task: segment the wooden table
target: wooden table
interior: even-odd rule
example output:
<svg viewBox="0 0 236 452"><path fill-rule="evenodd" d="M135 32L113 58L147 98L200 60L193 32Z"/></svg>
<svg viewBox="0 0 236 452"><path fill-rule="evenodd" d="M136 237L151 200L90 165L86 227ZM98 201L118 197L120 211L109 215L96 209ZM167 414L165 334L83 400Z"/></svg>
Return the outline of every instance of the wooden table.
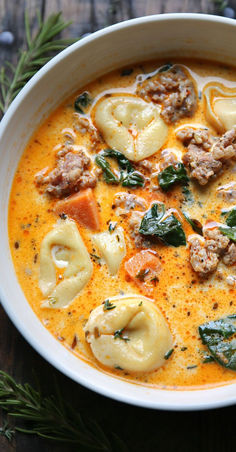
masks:
<svg viewBox="0 0 236 452"><path fill-rule="evenodd" d="M115 431L126 441L130 451L136 451L151 452L164 450L168 452L214 452L232 452L236 450L236 444L235 411L234 407L205 412L181 413L154 411L125 405L95 394L73 382L58 372L36 353L21 336L6 315L0 307L0 369L8 372L20 382L34 382L34 372L39 379L42 387L49 394L54 388L52 373L56 375L63 394L82 413L90 414L101 422L106 431ZM32 29L36 24L36 10L40 10L44 18L53 12L62 11L64 20L72 20L73 24L64 32L64 36L75 37L126 19L157 13L188 12L216 13L216 1L206 0L31 0L0 0L1 30L11 30L16 38L12 47L0 47L0 66L6 59L16 62L17 49L24 43L24 12L26 7L32 22ZM67 446L58 446L35 437L18 434L10 445L5 438L0 437L0 452L10 451L25 452L67 451L72 450ZM229 2L229 6L236 8L236 0Z"/></svg>

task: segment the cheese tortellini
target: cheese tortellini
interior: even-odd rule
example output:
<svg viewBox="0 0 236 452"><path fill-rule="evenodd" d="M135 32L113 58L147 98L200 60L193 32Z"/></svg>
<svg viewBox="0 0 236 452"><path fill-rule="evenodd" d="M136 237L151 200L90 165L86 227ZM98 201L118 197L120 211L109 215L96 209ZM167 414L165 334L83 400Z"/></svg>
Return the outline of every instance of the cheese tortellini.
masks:
<svg viewBox="0 0 236 452"><path fill-rule="evenodd" d="M129 95L122 95L118 96L112 96L99 101L95 109L95 119L96 125L102 134L107 144L111 147L121 152L129 159L135 161L139 161L150 156L159 150L166 140L168 128L160 116L160 106L149 103L137 97Z"/></svg>
<svg viewBox="0 0 236 452"><path fill-rule="evenodd" d="M109 271L111 275L115 275L118 271L121 263L126 254L126 246L122 227L116 227L114 231L106 231L93 235L93 239L98 248L108 267Z"/></svg>
<svg viewBox="0 0 236 452"><path fill-rule="evenodd" d="M148 372L158 368L165 363L164 355L172 348L172 337L167 324L162 314L152 301L142 296L131 295L124 297L115 297L110 299L92 311L88 321L84 329L87 342L90 344L93 353L99 362L109 367L121 368L131 372Z"/></svg>
<svg viewBox="0 0 236 452"><path fill-rule="evenodd" d="M223 133L226 131L231 129L236 123L236 91L229 90L225 87L221 87L216 85L208 85L204 91L204 93L206 104L206 116L208 121L216 128L218 132Z"/></svg>
<svg viewBox="0 0 236 452"><path fill-rule="evenodd" d="M43 302L43 307L60 308L68 305L77 295L88 282L92 274L93 267L87 250L78 231L76 225L73 221L67 220L61 223L56 225L44 238L41 245L40 254L40 265L39 286L42 293L48 299ZM56 268L60 269L64 269L64 275L58 278L62 282L57 283L57 279Z"/></svg>

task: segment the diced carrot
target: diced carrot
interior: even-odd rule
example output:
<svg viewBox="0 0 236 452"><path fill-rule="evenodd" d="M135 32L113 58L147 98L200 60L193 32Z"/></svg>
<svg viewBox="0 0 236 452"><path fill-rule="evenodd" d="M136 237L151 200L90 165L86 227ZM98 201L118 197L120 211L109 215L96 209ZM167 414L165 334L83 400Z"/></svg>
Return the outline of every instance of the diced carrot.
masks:
<svg viewBox="0 0 236 452"><path fill-rule="evenodd" d="M154 254L148 250L142 250L130 258L125 264L125 269L130 279L132 279L147 295L151 295L155 286L158 281L157 275L161 272L162 267L159 258Z"/></svg>
<svg viewBox="0 0 236 452"><path fill-rule="evenodd" d="M97 203L91 188L87 189L79 192L68 197L61 201L58 201L55 206L54 211L57 214L66 214L73 219L79 223L83 226L88 228L92 230L100 230L99 215Z"/></svg>

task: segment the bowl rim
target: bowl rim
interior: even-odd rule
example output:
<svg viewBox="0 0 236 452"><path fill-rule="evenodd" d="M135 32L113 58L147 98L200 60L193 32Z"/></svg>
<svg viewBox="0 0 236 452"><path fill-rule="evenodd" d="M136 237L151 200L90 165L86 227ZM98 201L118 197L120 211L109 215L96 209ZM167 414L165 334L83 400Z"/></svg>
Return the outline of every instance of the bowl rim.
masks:
<svg viewBox="0 0 236 452"><path fill-rule="evenodd" d="M89 389L102 395L118 401L142 407L163 410L184 411L208 409L230 406L236 403L236 390L234 397L230 396L227 400L215 400L210 402L203 400L185 406L180 403L170 403L140 400L133 395L128 395L107 387L102 386L91 380L88 381L86 377L74 372L59 361L56 356L48 352L25 327L23 322L19 320L15 313L13 308L8 302L8 297L0 285L0 298L2 306L13 323L20 333L26 340L43 358L68 377ZM3 134L16 110L28 93L47 72L65 57L86 44L95 40L101 36L105 36L127 27L129 28L142 23L149 23L163 21L177 21L181 20L218 23L230 25L236 27L236 20L213 15L192 13L172 13L170 14L157 14L135 18L118 23L97 31L85 37L66 48L54 57L37 72L24 87L13 101L0 123L0 141ZM199 390L204 394L204 391L213 391L226 387L223 385L218 387L203 389ZM184 390L185 393L191 392L197 392L194 390ZM233 383L225 386L232 386L236 388L234 384ZM174 391L168 390L169 394ZM180 390L177 392L184 392Z"/></svg>

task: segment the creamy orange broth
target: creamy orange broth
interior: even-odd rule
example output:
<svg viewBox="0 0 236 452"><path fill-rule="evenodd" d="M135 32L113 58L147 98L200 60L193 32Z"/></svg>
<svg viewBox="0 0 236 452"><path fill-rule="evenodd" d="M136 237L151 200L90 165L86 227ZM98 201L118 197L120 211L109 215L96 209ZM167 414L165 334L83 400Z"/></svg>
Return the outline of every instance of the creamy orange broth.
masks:
<svg viewBox="0 0 236 452"><path fill-rule="evenodd" d="M124 293L141 293L136 284L127 280L124 265L125 261L137 251L130 236L126 219L117 216L112 208L115 193L128 191L147 199L149 203L156 199L164 202L167 208L171 207L176 208L185 231L186 237L193 232L180 211L181 189L176 187L167 194L158 192L151 193L144 189L129 190L124 188L105 184L101 178L94 191L100 209L101 231L107 230L109 221L117 221L124 229L127 251L117 276L110 277L106 265L101 265L94 260L94 270L91 280L78 296L67 308L59 309L41 308L42 296L38 286L40 245L44 237L52 228L58 219L53 212L54 200L40 194L34 183L35 173L48 166L52 169L55 164L55 157L59 145L65 142L65 129L73 129L74 99L86 89L95 101L106 93L119 92L135 93L137 74L152 72L164 62L158 61L134 67L133 73L128 76L121 76L118 70L106 75L90 84L63 102L36 131L25 150L19 164L13 183L9 206L9 239L14 265L19 282L32 308L43 324L59 341L79 358L107 373L142 384L171 389L176 388L191 388L216 386L235 381L235 373L215 363L203 364L200 351L204 349L198 334L198 326L206 321L216 319L236 312L235 290L222 281L218 281L214 275L202 283L189 264L189 249L183 246L177 248L159 245L157 250L162 264L162 271L159 282L153 290L153 299L164 315L169 325L174 341L174 352L163 367L153 372L140 375L130 375L124 371L106 368L96 361L85 339L83 328L92 309L101 304L104 299ZM195 185L191 188L196 200L193 206L188 207L189 214L203 223L208 219L220 221L221 208L225 207L221 198L214 195L217 187L233 180L232 169L228 168L224 173L202 189ZM208 81L216 80L230 87L236 87L236 70L221 65L196 61L177 61L186 66L197 83L200 91ZM182 152L184 147L175 137L174 131L183 124L206 124L212 133L217 134L205 120L202 100L199 100L198 109L193 118L185 118L169 128L169 136L164 148L175 147ZM78 228L89 252L94 254L98 254L91 238L91 232L77 224ZM88 137L76 133L75 144L89 144ZM158 162L160 151L149 159ZM75 333L78 339L75 344Z"/></svg>

